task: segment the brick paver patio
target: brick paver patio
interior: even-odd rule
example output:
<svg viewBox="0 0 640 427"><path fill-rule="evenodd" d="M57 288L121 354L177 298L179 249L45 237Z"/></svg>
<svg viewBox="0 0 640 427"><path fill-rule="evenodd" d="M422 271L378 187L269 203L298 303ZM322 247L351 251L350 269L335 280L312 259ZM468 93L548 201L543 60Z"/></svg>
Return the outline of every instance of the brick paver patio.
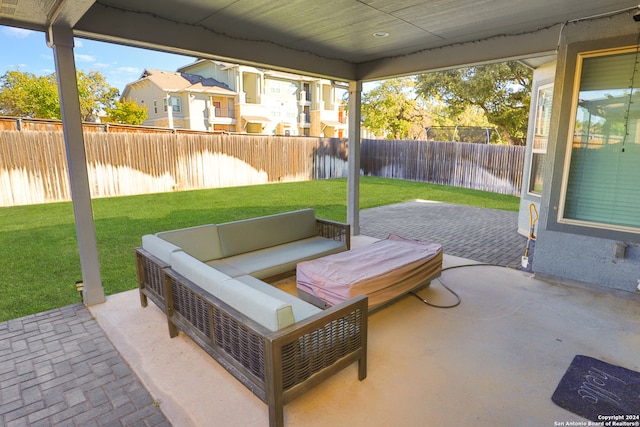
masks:
<svg viewBox="0 0 640 427"><path fill-rule="evenodd" d="M0 425L6 427L30 426L170 426L150 395L114 347L86 308L79 303L74 305L0 323Z"/></svg>
<svg viewBox="0 0 640 427"><path fill-rule="evenodd" d="M434 202L413 201L363 210L360 214L361 234L378 238L385 238L391 233L410 238L442 244L445 254L461 257L484 263L511 266L519 266L525 249L527 238L517 233L518 212L491 209Z"/></svg>

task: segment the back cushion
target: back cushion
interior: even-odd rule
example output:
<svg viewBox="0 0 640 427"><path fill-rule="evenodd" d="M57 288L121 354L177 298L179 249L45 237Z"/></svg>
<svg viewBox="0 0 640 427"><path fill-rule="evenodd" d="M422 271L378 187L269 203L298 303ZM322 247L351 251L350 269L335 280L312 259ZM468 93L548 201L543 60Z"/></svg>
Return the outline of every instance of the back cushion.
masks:
<svg viewBox="0 0 640 427"><path fill-rule="evenodd" d="M171 268L175 271L214 295L218 295L221 283L229 279L229 276L203 263L195 258L184 252L174 252L171 257Z"/></svg>
<svg viewBox="0 0 640 427"><path fill-rule="evenodd" d="M227 257L236 255L311 237L317 235L317 228L315 214L312 208L297 211L232 222L218 225L218 231L221 244L223 257Z"/></svg>
<svg viewBox="0 0 640 427"><path fill-rule="evenodd" d="M293 309L290 303L281 300L271 295L266 294L230 277L203 263L184 252L179 251L172 254L171 259L171 268L189 280L226 303L253 320L272 331L276 331L295 323Z"/></svg>
<svg viewBox="0 0 640 427"><path fill-rule="evenodd" d="M221 258L222 255L218 233L218 227L214 224L205 225L163 232L157 233L157 236L180 247L186 252L199 260L204 262Z"/></svg>
<svg viewBox="0 0 640 427"><path fill-rule="evenodd" d="M272 331L276 331L286 327L295 323L293 311L291 304L280 299L264 293L251 287L246 284L235 279L230 279L223 282L220 288L218 298L253 320Z"/></svg>
<svg viewBox="0 0 640 427"><path fill-rule="evenodd" d="M160 238L154 235L142 235L142 247L147 251L164 262L169 265L171 261L171 254L176 251L180 251L182 249L174 244Z"/></svg>

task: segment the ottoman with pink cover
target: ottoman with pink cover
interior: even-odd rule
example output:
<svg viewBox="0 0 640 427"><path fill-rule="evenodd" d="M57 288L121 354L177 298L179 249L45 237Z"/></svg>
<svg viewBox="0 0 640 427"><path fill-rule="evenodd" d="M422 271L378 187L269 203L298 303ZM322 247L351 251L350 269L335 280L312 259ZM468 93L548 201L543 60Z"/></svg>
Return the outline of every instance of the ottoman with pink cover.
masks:
<svg viewBox="0 0 640 427"><path fill-rule="evenodd" d="M308 261L297 263L296 274L297 288L299 297L320 307L325 308L347 300L357 295L368 295L369 311L380 307L413 290L429 285L432 280L440 276L442 267L442 245L407 239L393 235L387 238L366 246Z"/></svg>

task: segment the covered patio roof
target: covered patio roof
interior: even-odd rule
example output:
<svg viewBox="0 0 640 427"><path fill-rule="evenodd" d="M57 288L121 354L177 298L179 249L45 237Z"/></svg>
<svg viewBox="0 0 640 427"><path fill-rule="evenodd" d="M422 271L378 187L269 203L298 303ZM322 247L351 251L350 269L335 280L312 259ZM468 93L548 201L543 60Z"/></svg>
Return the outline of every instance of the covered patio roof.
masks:
<svg viewBox="0 0 640 427"><path fill-rule="evenodd" d="M565 28L594 20L606 20L638 9L637 0L540 0L536 1L490 0L473 1L411 0L338 0L330 2L314 2L306 0L76 0L3 0L0 4L0 24L43 31L54 53L76 225L83 278L85 304L90 305L104 302L82 131L74 57L74 36L189 55L201 58L223 60L349 82L348 130L349 146L347 219L354 234L359 234L360 110L362 82L438 69L517 58L533 66L547 61L557 51Z"/></svg>
<svg viewBox="0 0 640 427"><path fill-rule="evenodd" d="M563 0L515 1L509 0L458 1L424 0L343 0L328 2L313 2L302 0L185 0L174 1L115 0L16 0L1 2L0 24L46 31L53 25L71 27L76 36L168 51L199 57L231 60L342 80L370 80L446 67L511 58L531 58L555 52L563 27L580 21L605 17L637 8L637 0Z"/></svg>

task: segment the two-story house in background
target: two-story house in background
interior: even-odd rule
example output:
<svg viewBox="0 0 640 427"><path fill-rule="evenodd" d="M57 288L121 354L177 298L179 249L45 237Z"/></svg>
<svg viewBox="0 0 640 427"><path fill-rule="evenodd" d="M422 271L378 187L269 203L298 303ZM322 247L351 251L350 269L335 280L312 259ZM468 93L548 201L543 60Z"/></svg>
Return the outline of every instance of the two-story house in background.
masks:
<svg viewBox="0 0 640 427"><path fill-rule="evenodd" d="M214 105L220 105L218 124L225 126L232 126L235 122L233 115L233 108L236 92L230 89L228 85L213 79L191 74L157 70L145 69L139 79L126 85L122 95L120 99L135 102L139 105L147 108L148 116L143 125L206 131L215 129L215 116Z"/></svg>
<svg viewBox="0 0 640 427"><path fill-rule="evenodd" d="M342 99L345 89L332 81L287 73L260 69L254 67L207 60L200 60L180 68L176 72L145 70L141 78L125 87L122 98L147 107L149 116L143 125L210 131L219 131L258 134L346 137L346 110Z"/></svg>

